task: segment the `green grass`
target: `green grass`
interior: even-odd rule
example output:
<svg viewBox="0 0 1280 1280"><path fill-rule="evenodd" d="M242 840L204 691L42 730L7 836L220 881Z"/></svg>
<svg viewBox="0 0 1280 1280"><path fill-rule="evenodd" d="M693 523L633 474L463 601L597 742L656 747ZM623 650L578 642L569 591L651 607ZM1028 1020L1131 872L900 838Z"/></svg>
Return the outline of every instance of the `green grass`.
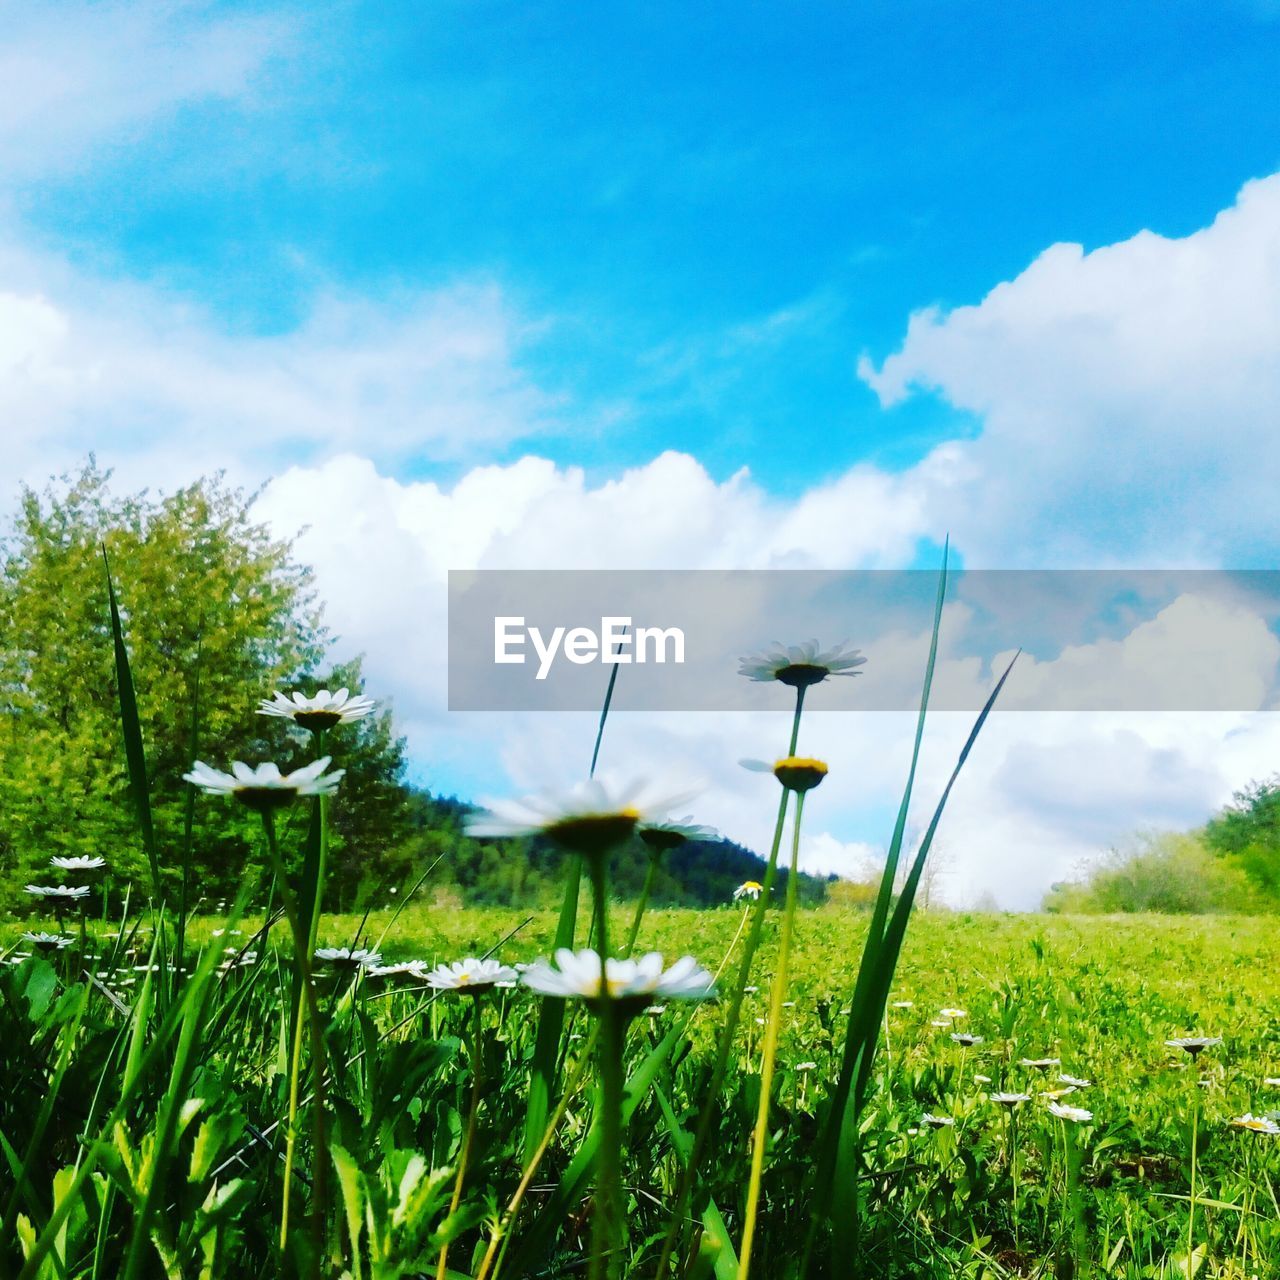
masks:
<svg viewBox="0 0 1280 1280"><path fill-rule="evenodd" d="M1192 1096L1200 1101L1195 1239L1200 1276L1277 1275L1280 1220L1272 1188L1280 1174L1280 1139L1229 1129L1230 1118L1280 1107L1280 1091L1262 1083L1280 1072L1280 934L1268 919L1079 918L922 914L911 923L891 997L914 1007L890 1010L864 1119L859 1183L864 1275L1102 1274L1135 1278L1184 1274ZM156 1238L177 1253L206 1247L182 1234L185 1213L215 1248L267 1262L280 1195L278 1153L246 1139L248 1123L264 1128L280 1113L289 969L269 957L262 967L216 979L192 1092L204 1104L177 1141L174 1187L154 1208ZM466 1002L320 977L331 1053L344 1062L333 1101L336 1140L358 1174L353 1184L389 1221L408 1151L424 1151L429 1167L446 1171L457 1152L471 1070L464 1046ZM4 1059L9 1099L0 1131L15 1154L31 1144L32 1186L17 1199L27 1222L49 1211L54 1171L70 1166L98 1069L125 1055L127 1021L92 990L88 1009L73 1024L71 957L7 969ZM755 1256L757 1276L788 1276L795 1261L798 1204L821 1121L815 1103L838 1067L843 1021L868 918L826 909L799 913ZM523 1082L534 1030L531 998L515 993L495 999L486 1017L486 1093L469 1190L452 1225L451 1267L469 1275L489 1230L481 1221L509 1196L520 1173ZM510 963L546 954L556 929L555 913L420 904L368 917L360 942L381 937L385 958L443 960L486 951L517 927L498 954ZM778 918L770 915L722 1095L720 1125L703 1173L731 1239L737 1236ZM632 1275L649 1275L678 1171L677 1148L661 1106L643 1098L632 1124L625 1165ZM105 1220L105 1258L128 1237L129 1203L127 1168L155 1117L144 1068L136 1105L126 1105L117 1149L102 1156L103 1184L87 1178L83 1215L52 1275L94 1275L90 1226ZM1060 1057L1062 1071L1095 1082L1068 1099L1095 1117L1069 1134L1079 1168L1068 1185L1063 1129L1037 1097L1017 1112L1017 1219L1009 1115L985 1099L992 1090L1045 1092L1057 1075L1018 1066L1020 1058ZM689 951L715 969L739 928L740 910L653 912L646 916L640 942L670 956ZM712 1005L697 1014L687 1043L658 1072L663 1103L688 1136L721 1011ZM39 1135L14 1101L41 1096L21 1033L57 1061L57 1045L71 1046L60 1097L80 1103L63 1116L56 1106ZM581 1139L591 1106L585 1093L572 1100L512 1238L516 1246ZM215 937L226 922L196 917L188 923L189 946L238 947L256 928L252 917ZM126 1005L137 1004L152 941L143 922L115 988ZM582 1255L582 1218L561 1223L541 1270ZM1196 1063L1163 1047L1166 1038L1198 1031L1225 1039ZM645 1017L631 1033L631 1069L677 1013ZM968 1010L954 1025L984 1040L964 1049L931 1022L944 1006ZM362 918L326 916L320 945L350 944ZM230 1197L221 1227L195 1212L217 1186ZM435 1187L424 1240L437 1241L449 1188ZM585 1045L586 1020L579 1016L565 1041L570 1058ZM191 1175L198 1135L218 1154ZM923 1111L956 1119L954 1129L922 1128ZM247 1146L246 1158L215 1179L212 1169ZM620 905L610 925L621 932L630 916Z"/></svg>

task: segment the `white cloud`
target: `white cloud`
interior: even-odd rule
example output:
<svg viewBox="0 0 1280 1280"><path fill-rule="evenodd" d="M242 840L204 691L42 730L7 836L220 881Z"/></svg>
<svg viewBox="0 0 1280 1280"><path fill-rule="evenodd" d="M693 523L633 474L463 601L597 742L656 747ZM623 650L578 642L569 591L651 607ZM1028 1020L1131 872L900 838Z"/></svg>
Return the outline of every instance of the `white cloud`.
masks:
<svg viewBox="0 0 1280 1280"><path fill-rule="evenodd" d="M887 406L920 389L982 418L977 439L947 444L941 451L953 483L932 489L928 515L933 531L950 529L971 564L1050 566L1206 564L1270 564L1280 527L1280 459L1273 446L1280 393L1280 174L1245 186L1236 203L1205 228L1179 240L1145 232L1086 254L1079 245L1054 244L1014 280L995 286L980 304L913 314L902 347L877 369L864 358L861 373Z"/></svg>
<svg viewBox="0 0 1280 1280"><path fill-rule="evenodd" d="M8 5L0 10L0 81L6 88L0 100L0 161L8 184L73 168L100 158L102 147L125 145L171 118L182 107L197 101L243 102L260 92L275 62L293 51L297 32L280 15L224 13L207 4L122 0L111 3L80 2L45 6Z"/></svg>
<svg viewBox="0 0 1280 1280"><path fill-rule="evenodd" d="M397 462L479 453L540 429L553 413L553 403L518 367L526 328L494 283L462 283L376 306L364 300L321 296L301 327L277 336L231 335L187 305L153 290L98 281L11 252L0 256L0 404L11 461L20 470L44 468L102 446L127 465L134 458L150 484L171 475L179 478L233 461L244 475L260 475L290 461L358 447L368 455ZM26 283L34 274L49 282L43 290Z"/></svg>

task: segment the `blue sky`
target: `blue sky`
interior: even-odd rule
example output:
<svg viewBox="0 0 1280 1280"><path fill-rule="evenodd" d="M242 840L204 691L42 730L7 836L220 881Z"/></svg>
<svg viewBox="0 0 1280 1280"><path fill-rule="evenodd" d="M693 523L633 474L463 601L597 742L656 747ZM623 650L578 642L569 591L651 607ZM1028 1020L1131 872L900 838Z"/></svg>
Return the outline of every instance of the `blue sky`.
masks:
<svg viewBox="0 0 1280 1280"><path fill-rule="evenodd" d="M1280 168L1280 26L1262 4L948 4L898 0L883 4L592 5L467 3L190 7L168 38L195 46L222 22L271 41L248 95L187 101L22 184L12 200L29 232L97 272L162 282L235 332L274 333L296 326L318 288L385 297L462 278L491 277L533 322L520 360L560 405L539 440L540 453L604 470L643 461L665 446L693 451L717 477L748 463L768 486L790 493L863 457L897 468L965 426L928 398L883 413L854 370L858 352L887 356L915 308L975 302L1056 240L1101 246L1146 228L1177 237L1205 224L1245 181ZM406 472L443 474L430 455L398 460Z"/></svg>
<svg viewBox="0 0 1280 1280"><path fill-rule="evenodd" d="M1280 10L1274 3L958 4L267 4L77 0L0 10L0 413L11 476L38 483L94 450L126 486L170 487L217 468L262 493L258 510L312 564L343 654L364 653L371 693L394 698L418 777L441 790L506 792L564 780L591 730L569 716L507 722L447 715L442 668L447 571L478 568L894 568L936 564L943 537L970 568L1274 568L1280 539L1280 98ZM1076 863L1143 826L1188 827L1280 759L1280 645L1258 612L1187 589L1162 612L1087 645L1038 654L1030 676L1050 702L1058 672L1172 671L1187 658L1233 672L1236 715L996 716L949 816L954 901L993 891L1022 906ZM811 749L828 755L847 788L826 790L805 865L853 871L880 846L909 750L910 724L836 715L815 718ZM705 819L757 844L770 806L733 762L774 749L772 719L634 717L610 731L620 765L709 774ZM957 679L990 682L991 664L972 666L973 619L949 614ZM942 719L921 782L940 785L967 726ZM744 635L743 649L794 636Z"/></svg>

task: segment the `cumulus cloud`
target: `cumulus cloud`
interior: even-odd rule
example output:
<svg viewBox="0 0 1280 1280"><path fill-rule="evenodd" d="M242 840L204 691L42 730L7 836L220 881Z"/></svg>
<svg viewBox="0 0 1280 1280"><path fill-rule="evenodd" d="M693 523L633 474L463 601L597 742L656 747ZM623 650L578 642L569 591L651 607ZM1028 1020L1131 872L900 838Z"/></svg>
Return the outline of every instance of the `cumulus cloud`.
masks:
<svg viewBox="0 0 1280 1280"><path fill-rule="evenodd" d="M930 526L953 532L971 564L1040 566L1269 564L1280 529L1280 509L1272 498L1280 481L1280 465L1272 445L1280 400L1280 174L1245 185L1236 201L1207 227L1181 239L1148 232L1089 252L1075 244L1054 244L1013 280L998 285L977 305L923 311L912 316L901 348L878 367L864 357L860 372L887 407L916 392L932 393L982 420L978 438L945 445L934 465L945 462L953 483L931 491Z"/></svg>

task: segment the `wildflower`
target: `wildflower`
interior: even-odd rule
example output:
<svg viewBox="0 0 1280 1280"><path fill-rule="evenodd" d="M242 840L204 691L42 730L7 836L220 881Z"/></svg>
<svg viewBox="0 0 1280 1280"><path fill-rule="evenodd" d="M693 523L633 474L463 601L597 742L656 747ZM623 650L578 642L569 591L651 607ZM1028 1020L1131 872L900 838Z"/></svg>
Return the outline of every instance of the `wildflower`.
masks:
<svg viewBox="0 0 1280 1280"><path fill-rule="evenodd" d="M739 885L734 891L732 897L736 901L747 896L753 900L758 899L763 890L762 883L752 880L748 880Z"/></svg>
<svg viewBox="0 0 1280 1280"><path fill-rule="evenodd" d="M757 994L759 991L759 987L755 985L748 985L743 987L744 994Z"/></svg>
<svg viewBox="0 0 1280 1280"><path fill-rule="evenodd" d="M1244 1115L1233 1119L1229 1122L1231 1127L1242 1129L1257 1133L1272 1135L1280 1134L1280 1126L1272 1118L1264 1116L1256 1117L1249 1113L1245 1113Z"/></svg>
<svg viewBox="0 0 1280 1280"><path fill-rule="evenodd" d="M954 1042L963 1047L971 1047L979 1044L983 1042L984 1038L983 1036L965 1033L952 1033L950 1037Z"/></svg>
<svg viewBox="0 0 1280 1280"><path fill-rule="evenodd" d="M1000 1092L989 1095L989 1101L998 1105L1012 1108L1031 1100L1030 1095L1023 1093Z"/></svg>
<svg viewBox="0 0 1280 1280"><path fill-rule="evenodd" d="M813 758L788 756L772 763L751 759L744 759L739 762L743 767L756 772L772 772L785 789L797 792L805 792L818 786L829 772L825 762Z"/></svg>
<svg viewBox="0 0 1280 1280"><path fill-rule="evenodd" d="M687 816L677 821L643 822L638 825L636 833L652 854L663 853L690 841L704 841L717 839L718 835L714 828L694 823L691 817Z"/></svg>
<svg viewBox="0 0 1280 1280"><path fill-rule="evenodd" d="M830 676L853 676L861 673L855 669L865 664L866 658L843 642L826 651L821 649L817 640L813 639L800 645L784 646L776 642L764 653L743 657L740 661L739 674L754 682L765 682L776 680L795 688L804 688L823 681Z"/></svg>
<svg viewBox="0 0 1280 1280"><path fill-rule="evenodd" d="M103 868L106 864L105 859L99 856L61 856L55 855L50 857L50 865L57 869L65 871L91 871Z"/></svg>
<svg viewBox="0 0 1280 1280"><path fill-rule="evenodd" d="M372 949L362 948L353 949L346 947L318 948L314 953L314 959L338 969L375 969L381 962L381 955Z"/></svg>
<svg viewBox="0 0 1280 1280"><path fill-rule="evenodd" d="M25 932L21 935L23 941L42 951L57 951L71 945L74 941L71 937L60 934L54 934L42 931Z"/></svg>
<svg viewBox="0 0 1280 1280"><path fill-rule="evenodd" d="M1273 1087L1280 1087L1280 1077L1268 1077L1263 1080L1264 1086Z"/></svg>
<svg viewBox="0 0 1280 1280"><path fill-rule="evenodd" d="M557 998L581 998L594 1009L604 998L617 1002L625 1011L636 1012L650 1004L654 995L672 999L704 999L714 996L713 978L692 957L684 956L664 971L661 954L650 952L636 959L607 958L602 976L600 954L588 948L577 952L562 947L555 952L556 967L540 961L520 975L523 984L546 996Z"/></svg>
<svg viewBox="0 0 1280 1280"><path fill-rule="evenodd" d="M660 1016L666 1012L667 1005L650 1005L642 1011L648 1016L655 1017Z"/></svg>
<svg viewBox="0 0 1280 1280"><path fill-rule="evenodd" d="M520 977L515 970L492 959L477 959L469 957L449 964L441 964L425 976L427 984L436 990L451 990L466 994L479 995L495 987L514 987Z"/></svg>
<svg viewBox="0 0 1280 1280"><path fill-rule="evenodd" d="M909 1009L914 1007L914 1002L909 1000L901 1000L893 1002L891 1007L898 1009Z"/></svg>
<svg viewBox="0 0 1280 1280"><path fill-rule="evenodd" d="M931 1025L938 1028L949 1028L952 1024L951 1019L940 1018L931 1021Z"/></svg>
<svg viewBox="0 0 1280 1280"><path fill-rule="evenodd" d="M952 1020L969 1017L967 1011L957 1008L944 1008L939 1011L939 1017Z"/></svg>
<svg viewBox="0 0 1280 1280"><path fill-rule="evenodd" d="M565 848L585 856L600 855L627 839L641 823L658 823L667 810L692 798L692 793L663 794L642 780L619 784L590 779L561 794L550 794L492 804L488 811L470 815L464 823L467 834L479 837L510 837L544 835Z"/></svg>
<svg viewBox="0 0 1280 1280"><path fill-rule="evenodd" d="M981 1074L975 1074L973 1078L976 1083L981 1084L988 1084L992 1082L991 1077Z"/></svg>
<svg viewBox="0 0 1280 1280"><path fill-rule="evenodd" d="M807 1073L817 1069L817 1063L810 1061L795 1064L794 1071L801 1072Z"/></svg>
<svg viewBox="0 0 1280 1280"><path fill-rule="evenodd" d="M1221 1037L1179 1037L1164 1041L1166 1047L1182 1049L1190 1055L1194 1061L1204 1049L1216 1046L1222 1043Z"/></svg>
<svg viewBox="0 0 1280 1280"><path fill-rule="evenodd" d="M333 794L345 770L340 769L328 774L324 772L332 758L326 756L283 776L276 764L268 762L252 768L240 761L233 761L230 774L218 771L200 761L196 761L191 772L183 775L184 779L209 794L231 796L247 806L260 812L266 812L286 806L299 796Z"/></svg>
<svg viewBox="0 0 1280 1280"><path fill-rule="evenodd" d="M1072 1094L1077 1091L1075 1086L1064 1086L1064 1087L1045 1091L1041 1093L1041 1097L1047 1101L1052 1102Z"/></svg>
<svg viewBox="0 0 1280 1280"><path fill-rule="evenodd" d="M79 900L88 896L90 892L89 886L68 886L64 885L50 886L40 886L29 884L24 887L27 893L37 897L72 900Z"/></svg>
<svg viewBox="0 0 1280 1280"><path fill-rule="evenodd" d="M956 1123L954 1118L939 1116L934 1115L930 1113L923 1113L921 1117L921 1123L929 1127L934 1128L952 1127Z"/></svg>
<svg viewBox="0 0 1280 1280"><path fill-rule="evenodd" d="M351 696L347 688L341 688L332 693L325 688L309 699L298 691L289 696L277 691L270 700L260 700L258 713L267 716L290 719L301 727L314 733L322 731L341 723L350 723L368 716L376 705L372 699L361 696Z"/></svg>
<svg viewBox="0 0 1280 1280"><path fill-rule="evenodd" d="M1085 1109L1055 1102L1049 1102L1048 1107L1049 1112L1056 1118L1081 1124L1092 1122L1094 1113Z"/></svg>
<svg viewBox="0 0 1280 1280"><path fill-rule="evenodd" d="M1066 1074L1059 1074L1058 1081L1075 1089L1082 1089L1091 1087L1092 1082L1086 1079L1077 1078Z"/></svg>
<svg viewBox="0 0 1280 1280"><path fill-rule="evenodd" d="M1024 1058L1019 1060L1019 1065L1025 1068L1038 1070L1042 1072L1047 1070L1052 1067L1061 1066L1060 1059L1056 1058L1048 1058L1034 1059Z"/></svg>
<svg viewBox="0 0 1280 1280"><path fill-rule="evenodd" d="M424 979L426 967L423 961L414 960L397 962L392 964L366 967L366 976L377 977L411 976Z"/></svg>

